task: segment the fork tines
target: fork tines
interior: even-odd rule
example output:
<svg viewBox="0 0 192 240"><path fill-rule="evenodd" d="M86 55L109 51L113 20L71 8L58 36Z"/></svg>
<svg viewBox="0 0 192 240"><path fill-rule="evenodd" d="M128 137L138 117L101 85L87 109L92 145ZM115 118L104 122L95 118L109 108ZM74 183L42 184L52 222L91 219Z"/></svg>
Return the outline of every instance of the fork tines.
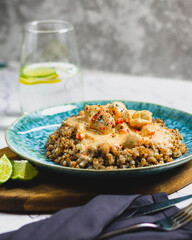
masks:
<svg viewBox="0 0 192 240"><path fill-rule="evenodd" d="M178 227L178 223L180 225L188 224L187 223L192 220L192 203L186 207L173 216L172 219Z"/></svg>

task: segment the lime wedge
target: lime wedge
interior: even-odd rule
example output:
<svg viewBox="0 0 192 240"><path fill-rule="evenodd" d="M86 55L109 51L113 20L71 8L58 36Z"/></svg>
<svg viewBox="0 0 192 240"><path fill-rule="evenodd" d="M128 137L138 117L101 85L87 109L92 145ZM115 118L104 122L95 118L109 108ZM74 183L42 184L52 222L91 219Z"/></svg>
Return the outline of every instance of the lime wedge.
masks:
<svg viewBox="0 0 192 240"><path fill-rule="evenodd" d="M26 160L14 160L12 161L13 171L11 177L11 179L16 180L30 180L34 178L38 173L38 171Z"/></svg>
<svg viewBox="0 0 192 240"><path fill-rule="evenodd" d="M26 77L39 78L44 78L49 77L55 74L56 74L56 72L54 68L46 67L41 67L33 68L28 67L24 68L22 72L24 73L22 74Z"/></svg>
<svg viewBox="0 0 192 240"><path fill-rule="evenodd" d="M5 182L9 179L12 173L12 165L10 161L5 154L0 158L0 185Z"/></svg>

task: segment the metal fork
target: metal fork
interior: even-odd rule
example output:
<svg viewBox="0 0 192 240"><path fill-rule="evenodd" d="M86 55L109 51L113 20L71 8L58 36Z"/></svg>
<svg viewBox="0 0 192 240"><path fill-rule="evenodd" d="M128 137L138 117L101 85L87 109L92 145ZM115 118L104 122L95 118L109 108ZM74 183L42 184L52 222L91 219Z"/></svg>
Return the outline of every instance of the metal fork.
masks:
<svg viewBox="0 0 192 240"><path fill-rule="evenodd" d="M186 224L192 220L192 203L186 207L178 212L178 213L170 217L168 217L162 220L158 221L154 223L143 223L137 224L119 229L106 233L102 235L98 238L98 240L102 240L122 234L132 231L133 231L145 228L151 228L164 231L169 231L177 229L181 227Z"/></svg>

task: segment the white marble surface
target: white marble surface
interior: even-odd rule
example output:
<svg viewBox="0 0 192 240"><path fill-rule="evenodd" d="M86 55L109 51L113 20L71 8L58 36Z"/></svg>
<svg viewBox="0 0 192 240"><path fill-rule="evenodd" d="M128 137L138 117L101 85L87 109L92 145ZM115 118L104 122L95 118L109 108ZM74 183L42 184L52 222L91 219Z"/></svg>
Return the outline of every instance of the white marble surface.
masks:
<svg viewBox="0 0 192 240"><path fill-rule="evenodd" d="M151 102L175 108L192 113L192 82L169 79L158 79L147 77L134 77L126 75L106 73L102 72L84 71L85 100L106 99L114 99L131 100ZM0 148L7 147L4 137L5 131L10 124L20 115L18 92L18 69L14 65L6 69L0 70ZM37 215L14 214L0 213L0 233L1 233L17 229L23 225L28 223L49 217L49 214ZM186 187L170 195L169 198L172 198L186 195L192 193L192 183ZM176 205L179 207L183 207L192 201L192 199Z"/></svg>

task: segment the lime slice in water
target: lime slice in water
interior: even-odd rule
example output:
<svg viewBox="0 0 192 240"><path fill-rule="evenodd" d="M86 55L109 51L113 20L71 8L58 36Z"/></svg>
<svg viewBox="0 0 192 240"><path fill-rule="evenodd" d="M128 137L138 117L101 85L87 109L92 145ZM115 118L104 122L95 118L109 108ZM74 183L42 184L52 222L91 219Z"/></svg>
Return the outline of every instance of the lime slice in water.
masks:
<svg viewBox="0 0 192 240"><path fill-rule="evenodd" d="M30 67L25 67L22 71L20 77L20 83L27 85L40 84L45 84L56 83L61 81L62 80L58 79L58 76L54 68L48 67L38 67L34 68Z"/></svg>
<svg viewBox="0 0 192 240"><path fill-rule="evenodd" d="M45 84L56 83L61 81L62 80L58 79L58 75L56 74L53 75L49 77L43 78L45 79L41 78L26 78L21 76L19 81L21 81L19 82L26 85L41 84Z"/></svg>
<svg viewBox="0 0 192 240"><path fill-rule="evenodd" d="M26 160L14 160L12 161L13 171L11 177L11 179L16 180L30 180L35 177L38 173L38 171Z"/></svg>
<svg viewBox="0 0 192 240"><path fill-rule="evenodd" d="M49 77L55 74L56 74L56 72L54 68L46 67L41 67L33 68L28 67L24 68L22 72L24 73L22 74L26 77L39 78L44 78Z"/></svg>
<svg viewBox="0 0 192 240"><path fill-rule="evenodd" d="M0 158L0 185L5 182L9 179L12 173L12 165L10 161L5 154Z"/></svg>

